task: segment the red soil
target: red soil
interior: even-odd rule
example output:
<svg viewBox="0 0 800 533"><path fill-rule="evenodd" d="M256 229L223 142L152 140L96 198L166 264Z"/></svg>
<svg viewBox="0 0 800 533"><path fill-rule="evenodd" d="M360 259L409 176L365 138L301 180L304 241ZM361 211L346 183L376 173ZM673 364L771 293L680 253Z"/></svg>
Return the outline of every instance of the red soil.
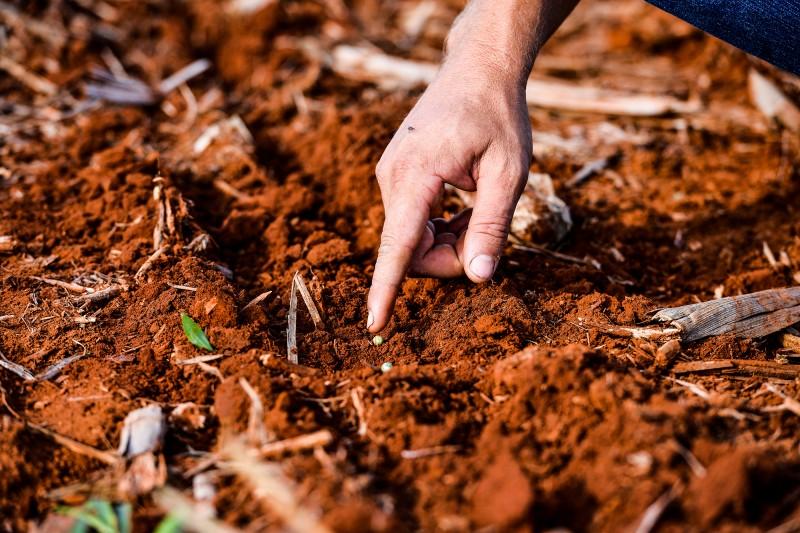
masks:
<svg viewBox="0 0 800 533"><path fill-rule="evenodd" d="M70 355L87 352L51 381L29 383L0 368L0 529L21 531L45 520L59 503L74 504L97 492L110 499L108 466L65 448L28 426L34 423L99 449L115 449L126 413L155 401L167 411L189 401L196 425L171 419L164 447L169 483L190 493L190 471L210 453L247 428L250 402L238 380L245 377L262 398L266 430L279 440L329 428L335 438L323 451L290 453L279 460L302 502L334 530L520 530L619 531L636 525L649 505L673 487L676 497L659 521L659 531L759 531L800 519L800 418L789 412L762 412L781 399L762 390L763 377L690 376L711 394L704 400L653 367L654 343L610 336L607 326L641 324L654 308L711 298L720 284L727 295L793 284L793 268L773 269L762 255L762 242L800 262L798 141L768 124L747 100L748 60L740 53L637 1L587 2L549 45L542 59L551 74L577 78L581 83L698 97L710 111L698 118L633 119L532 110L535 131L585 137L588 153L541 153L531 169L552 175L577 224L559 251L600 261L602 270L510 249L493 283L409 279L380 347L364 332L366 294L383 216L373 165L417 94L386 92L338 77L303 52L299 39L373 41L391 53L434 61L459 2L443 2L415 47L400 48L399 5L362 0L342 15L336 2L277 2L244 19L226 14L215 1L184 3L119 2L113 20L104 23L77 3L40 2L24 10L69 34L59 47L11 27L10 49L26 67L65 87L64 94L52 100L37 96L10 77L0 77L3 110L0 116L0 235L11 235L15 244L1 256L0 347L4 356L36 373ZM215 67L189 84L200 104L195 117L178 90L155 108L101 106L69 115L88 72L109 46L134 76L158 81L197 57L210 57ZM280 529L280 523L240 480L212 466L218 516L230 524L260 530ZM295 271L303 273L325 320L316 330L301 306L298 340L301 367L285 361L289 287ZM716 339L684 348L682 358L774 358L771 342ZM179 361L202 354L188 342L180 326L180 310L196 318L223 359L211 362L224 378ZM158 205L152 192L159 182L176 222L165 230L166 251L138 282L133 276L152 252ZM36 278L58 279L101 289L115 282L127 288L107 301L81 306L73 294ZM612 167L573 189L564 185L585 162L616 150L620 155ZM254 140L228 125L201 154L192 147L202 132L236 114L242 118ZM134 501L136 530L148 530L164 515L146 494ZM800 397L800 382L778 383L789 396ZM441 453L410 459L403 451L432 449ZM353 403L353 390L364 400L363 421ZM242 309L253 297L272 290L263 303ZM207 248L187 245L203 234L211 237ZM686 461L688 455L705 467L704 477ZM114 42L102 35L116 27Z"/></svg>

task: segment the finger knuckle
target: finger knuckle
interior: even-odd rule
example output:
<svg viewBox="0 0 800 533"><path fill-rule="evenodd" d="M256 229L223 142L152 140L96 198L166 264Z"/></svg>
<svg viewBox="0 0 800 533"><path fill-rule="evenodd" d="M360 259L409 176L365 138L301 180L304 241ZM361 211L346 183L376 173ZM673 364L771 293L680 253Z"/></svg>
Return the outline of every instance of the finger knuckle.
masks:
<svg viewBox="0 0 800 533"><path fill-rule="evenodd" d="M509 225L511 220L510 216L499 215L489 218L480 218L476 219L473 215L469 229L475 235L483 236L491 239L494 241L503 241L507 238Z"/></svg>
<svg viewBox="0 0 800 533"><path fill-rule="evenodd" d="M391 258L403 255L408 255L414 251L414 244L408 239L403 238L394 232L385 230L382 234L378 252L379 256L382 257L391 259Z"/></svg>

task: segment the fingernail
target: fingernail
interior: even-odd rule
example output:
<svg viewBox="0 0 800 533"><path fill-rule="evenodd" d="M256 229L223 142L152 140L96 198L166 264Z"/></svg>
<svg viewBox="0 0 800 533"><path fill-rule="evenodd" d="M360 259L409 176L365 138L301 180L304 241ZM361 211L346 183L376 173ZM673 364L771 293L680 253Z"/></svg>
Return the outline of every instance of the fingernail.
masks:
<svg viewBox="0 0 800 533"><path fill-rule="evenodd" d="M374 323L374 317L372 311L368 311L367 324L367 328L369 329Z"/></svg>
<svg viewBox="0 0 800 533"><path fill-rule="evenodd" d="M491 278L494 273L496 266L496 260L494 257L487 255L479 255L472 259L469 266L472 273L477 277L483 280L487 280Z"/></svg>

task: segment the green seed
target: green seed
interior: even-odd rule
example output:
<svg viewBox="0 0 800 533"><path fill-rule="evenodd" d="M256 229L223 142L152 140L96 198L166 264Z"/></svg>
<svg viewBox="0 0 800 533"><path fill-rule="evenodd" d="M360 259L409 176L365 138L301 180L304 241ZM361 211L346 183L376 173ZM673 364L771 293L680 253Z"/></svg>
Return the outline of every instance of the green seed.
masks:
<svg viewBox="0 0 800 533"><path fill-rule="evenodd" d="M382 336L378 335L377 335L373 337L372 341L375 346L379 346L383 344L384 343L384 339Z"/></svg>
<svg viewBox="0 0 800 533"><path fill-rule="evenodd" d="M392 363L387 361L387 362L382 363L382 364L380 368L383 373L389 372L393 367Z"/></svg>

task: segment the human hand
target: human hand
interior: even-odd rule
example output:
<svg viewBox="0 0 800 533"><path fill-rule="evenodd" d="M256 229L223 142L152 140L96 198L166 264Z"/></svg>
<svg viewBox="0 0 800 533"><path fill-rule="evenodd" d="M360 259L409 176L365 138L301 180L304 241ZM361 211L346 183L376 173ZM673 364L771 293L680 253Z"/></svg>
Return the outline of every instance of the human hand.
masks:
<svg viewBox="0 0 800 533"><path fill-rule="evenodd" d="M459 276L464 273L474 282L485 282L492 277L506 241L514 209L525 185L531 157L531 132L524 90L524 81L494 65L477 61L473 55L465 62L454 60L447 63L403 122L378 163L376 170L385 210L385 219L378 256L368 297L368 329L373 332L383 329L389 320L400 285L407 273L443 278ZM459 213L448 221L441 219L430 220L431 212L441 195L445 183L467 191L477 191L473 208Z"/></svg>

